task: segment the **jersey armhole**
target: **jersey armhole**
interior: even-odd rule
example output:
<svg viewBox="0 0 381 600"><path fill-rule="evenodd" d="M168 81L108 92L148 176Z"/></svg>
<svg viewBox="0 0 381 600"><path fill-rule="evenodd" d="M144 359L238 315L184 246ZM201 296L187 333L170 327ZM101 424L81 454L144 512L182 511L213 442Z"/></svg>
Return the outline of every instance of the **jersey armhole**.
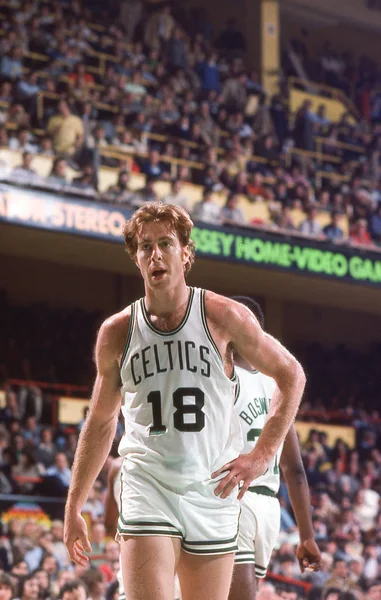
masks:
<svg viewBox="0 0 381 600"><path fill-rule="evenodd" d="M240 384L240 380L238 374L237 374L234 369L233 373L233 377L235 374L235 381L236 385L235 389L234 406L237 402L239 397L241 385Z"/></svg>
<svg viewBox="0 0 381 600"><path fill-rule="evenodd" d="M134 302L131 306L131 314L129 324L126 341L121 359L120 366L120 371L122 371L127 353L129 348L135 323L136 307L136 302Z"/></svg>
<svg viewBox="0 0 381 600"><path fill-rule="evenodd" d="M223 365L223 360L221 355L215 342L210 332L207 322L205 303L205 289L202 289L200 295L200 309L202 322L204 330L208 339L222 363ZM234 369L233 372L234 374Z"/></svg>

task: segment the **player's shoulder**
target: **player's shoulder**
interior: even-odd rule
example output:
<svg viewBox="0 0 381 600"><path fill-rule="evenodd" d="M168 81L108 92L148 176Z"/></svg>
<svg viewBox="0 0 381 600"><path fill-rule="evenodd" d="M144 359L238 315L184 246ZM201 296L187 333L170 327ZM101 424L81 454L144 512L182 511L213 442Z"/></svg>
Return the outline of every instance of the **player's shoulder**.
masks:
<svg viewBox="0 0 381 600"><path fill-rule="evenodd" d="M123 310L108 317L102 324L98 332L97 345L100 346L106 346L114 351L118 356L123 350L130 326L132 311L132 304L123 309Z"/></svg>
<svg viewBox="0 0 381 600"><path fill-rule="evenodd" d="M245 320L250 317L251 313L245 306L225 296L216 293L209 290L205 290L205 306L206 316L215 322L222 325L225 327L236 326L244 323Z"/></svg>

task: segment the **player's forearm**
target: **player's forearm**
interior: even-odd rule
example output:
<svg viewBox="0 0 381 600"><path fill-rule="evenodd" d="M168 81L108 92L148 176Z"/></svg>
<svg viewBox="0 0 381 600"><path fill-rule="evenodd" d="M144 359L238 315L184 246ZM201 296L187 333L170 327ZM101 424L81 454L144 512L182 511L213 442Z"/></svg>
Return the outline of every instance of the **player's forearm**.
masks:
<svg viewBox="0 0 381 600"><path fill-rule="evenodd" d="M80 510L87 499L89 493L94 482L106 460L111 448L115 434L117 422L117 416L103 421L101 419L93 418L90 412L80 436L72 469L72 476L66 506L67 510L72 509Z"/></svg>
<svg viewBox="0 0 381 600"><path fill-rule="evenodd" d="M306 380L303 370L296 360L291 373L287 373L284 378L277 381L278 385L274 392L270 407L269 416L255 447L252 452L253 458L256 460L258 456L263 460L269 462L276 453L284 440L296 416L304 390Z"/></svg>
<svg viewBox="0 0 381 600"><path fill-rule="evenodd" d="M296 519L301 542L314 537L311 515L311 502L308 484L303 465L301 464L289 467L288 469L282 469L285 478L292 507Z"/></svg>

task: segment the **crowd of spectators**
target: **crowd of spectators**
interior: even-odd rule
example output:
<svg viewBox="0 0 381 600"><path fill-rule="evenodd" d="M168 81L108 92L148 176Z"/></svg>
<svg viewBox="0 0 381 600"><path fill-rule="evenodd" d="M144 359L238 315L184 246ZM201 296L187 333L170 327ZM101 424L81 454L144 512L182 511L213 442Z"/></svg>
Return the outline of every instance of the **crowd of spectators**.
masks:
<svg viewBox="0 0 381 600"><path fill-rule="evenodd" d="M323 104L315 113L307 100L294 116L289 114L284 95L267 97L257 72L246 68L244 58L245 41L232 18L217 39L205 10L177 14L168 4L151 6L139 0L114 5L114 21L76 0L46 4L37 0L21 3L16 0L1 8L0 23L3 32L0 42L0 145L22 152L22 162L11 172L2 164L2 177L26 184L41 185L41 179L34 167L35 154L42 154L54 158L51 173L44 183L62 190L68 187L90 198L130 206L158 197L155 183L160 180L172 183L173 189L165 201L180 201L201 221L278 229L336 242L375 247L381 243L380 126L377 119L363 119L356 124L346 113L339 123L330 123ZM257 217L250 222L238 206L243 195L250 203L265 202L269 209L269 221ZM99 193L99 179L102 165L120 169L117 183ZM195 207L181 188L187 183L202 185L205 191L202 202ZM136 172L145 175L146 183L140 190L130 186L130 180ZM306 212L305 222L294 222L293 209ZM226 205L222 210L213 197L217 193L226 195ZM316 152L320 137L326 138L317 154L297 154L296 149ZM349 232L338 224L342 215L350 221ZM330 217L331 223L319 224L319 212ZM339 143L355 145L358 149L342 148ZM107 30L98 27L106 17ZM69 166L76 174L68 178Z"/></svg>
<svg viewBox="0 0 381 600"><path fill-rule="evenodd" d="M257 72L246 69L244 59L245 41L232 20L217 39L205 12L177 13L167 5L149 6L140 0L109 3L109 15L104 15L101 2L12 0L0 11L0 146L22 153L22 162L11 173L0 163L2 178L30 185L42 185L33 163L38 154L52 158L52 169L46 183L61 190L69 183L67 169L77 172L69 186L94 199L132 207L157 197L156 181L170 182L170 192L162 201L183 205L196 220L231 226L264 226L259 220L248 224L239 201L243 194L250 203L265 202L270 209L272 227L338 243L369 246L381 244L380 127L376 109L356 124L345 114L340 123L330 123L323 105L315 113L307 101L293 117L281 95L267 98ZM380 347L365 354L340 348L329 351L313 345L297 350L310 379L301 415L308 420L311 409L320 411L319 419L330 421L327 406L355 428L356 438L353 448L340 439L331 445L322 431L312 431L301 447L312 494L314 530L323 552L322 571L302 578L311 584L310 600L381 600L381 520L379 500L381 485L380 421L377 406ZM62 503L55 505L55 513L47 524L16 517L2 523L0 534L0 598L27 600L117 598L118 544L106 536L103 521L109 459L93 488L85 508L93 547L90 570L70 564L62 541ZM56 422L54 391L40 385L5 384L4 398L0 398L0 494L65 498L70 479L70 470L82 421L75 427ZM90 386L94 374L90 349L103 315L81 311L51 310L47 306L13 307L0 297L0 377L3 382L15 379ZM295 557L296 529L287 491L281 483L282 533L270 570L276 575L300 579ZM261 600L296 600L301 593L291 587L285 591L266 582L257 594ZM101 195L98 191L102 166L119 168L118 182ZM189 182L204 186L203 199L193 205L185 191ZM146 177L143 189L133 190L128 183L139 172ZM298 225L293 222L293 210L305 211L307 217ZM348 239L339 224L344 215L351 223ZM323 229L318 218L321 213L331 214L331 223ZM225 193L226 205L221 208L214 195ZM97 72L101 60L96 52L106 55L103 72ZM295 148L312 152L312 156L293 152ZM105 30L90 23L107 23Z"/></svg>
<svg viewBox="0 0 381 600"><path fill-rule="evenodd" d="M107 474L111 459L107 461L84 508L90 527L93 550L90 571L70 565L62 541L62 509L70 479L70 469L83 419L76 426L58 421L54 405L56 395L65 394L52 388L60 382L89 386L73 394L86 398L94 375L89 350L103 315L61 309L53 311L46 306L14 307L3 301L1 314L9 317L1 323L0 369L4 392L0 417L0 494L20 494L47 500L39 506L52 514L52 523L38 525L31 517L21 521L15 514L10 521L5 520L0 537L0 578L0 587L11 578L12 586L20 586L19 598L26 600L63 597L64 584L81 579L90 598L114 598L119 545L106 536L103 521ZM381 456L380 447L381 421L378 409L380 346L375 346L368 352L358 352L341 347L328 350L315 344L292 349L304 364L308 377L308 385L299 418L321 422L320 431L312 431L302 445L302 452L312 496L314 530L323 554L322 569L319 573L303 575L302 581L311 584L311 600L327 600L328 594L338 595L349 590L356 595L351 600L367 599L365 591L378 585L381 574L381 516L379 498L381 491ZM286 488L282 482L280 493L282 509L282 531L271 567L274 577L281 576L297 580L301 578L295 557L296 527ZM354 426L355 440L353 445L341 439L328 443L323 422ZM276 591L266 588L272 599L297 600L304 592L292 583L282 591L274 580ZM40 587L35 596L23 592L24 586ZM120 421L113 451L113 456L124 427ZM44 381L53 387L27 384L25 380ZM51 496L62 499L61 504L49 506ZM15 500L6 504L8 510Z"/></svg>

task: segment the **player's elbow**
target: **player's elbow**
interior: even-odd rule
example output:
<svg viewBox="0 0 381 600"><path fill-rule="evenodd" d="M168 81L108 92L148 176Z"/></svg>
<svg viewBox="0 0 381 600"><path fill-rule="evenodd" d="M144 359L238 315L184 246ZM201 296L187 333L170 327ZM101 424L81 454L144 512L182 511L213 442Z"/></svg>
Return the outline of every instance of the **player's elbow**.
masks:
<svg viewBox="0 0 381 600"><path fill-rule="evenodd" d="M306 376L302 366L294 357L290 356L289 358L283 366L282 372L278 382L279 387L289 388L290 386L302 392L304 389L306 382Z"/></svg>
<svg viewBox="0 0 381 600"><path fill-rule="evenodd" d="M287 484L294 483L298 485L303 485L307 483L305 471L302 461L298 461L294 463L287 461L281 461L281 467L285 480Z"/></svg>

